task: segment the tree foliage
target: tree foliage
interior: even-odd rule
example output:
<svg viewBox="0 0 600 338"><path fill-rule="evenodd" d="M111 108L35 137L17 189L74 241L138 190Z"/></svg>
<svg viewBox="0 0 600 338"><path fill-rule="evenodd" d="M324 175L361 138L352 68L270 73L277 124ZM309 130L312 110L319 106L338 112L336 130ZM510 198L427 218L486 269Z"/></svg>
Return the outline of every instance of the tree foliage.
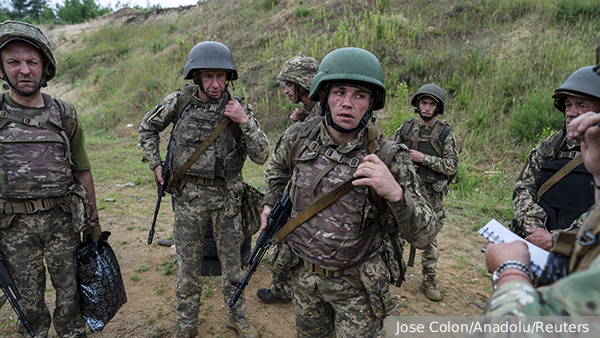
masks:
<svg viewBox="0 0 600 338"><path fill-rule="evenodd" d="M103 8L93 0L65 0L64 5L56 5L57 9L56 14L58 21L70 24L80 23L108 13L112 11L109 7Z"/></svg>

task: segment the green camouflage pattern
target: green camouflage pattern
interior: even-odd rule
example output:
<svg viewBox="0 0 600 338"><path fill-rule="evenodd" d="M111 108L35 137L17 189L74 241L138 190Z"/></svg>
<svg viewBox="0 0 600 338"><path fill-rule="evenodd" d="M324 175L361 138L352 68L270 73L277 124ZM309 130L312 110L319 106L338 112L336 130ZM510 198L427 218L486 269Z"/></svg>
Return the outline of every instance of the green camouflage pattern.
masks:
<svg viewBox="0 0 600 338"><path fill-rule="evenodd" d="M516 181L512 199L513 210L515 215L515 219L511 224L511 230L523 238L529 235L525 230L539 228L546 229L546 222L547 216L544 210L537 202L537 196L538 186L543 176L542 167L553 159L556 155L557 144L562 143L565 138L563 129L553 134L547 139L543 141L531 151L519 176ZM582 142L578 139L574 140L566 140L566 145L568 149L573 149L579 147ZM576 219L567 231L576 231L579 227L579 221ZM551 231L553 244L554 243L560 229Z"/></svg>
<svg viewBox="0 0 600 338"><path fill-rule="evenodd" d="M50 81L55 76L56 68L56 62L50 47L50 43L41 30L37 27L28 23L17 21L7 21L0 23L0 48L4 46L5 43L14 39L24 39L36 45L41 50L45 57L46 61L44 69L43 77L46 81Z"/></svg>
<svg viewBox="0 0 600 338"><path fill-rule="evenodd" d="M179 267L178 283L176 292L178 321L179 329L183 331L191 330L197 325L202 288L200 280L200 271L203 258L203 247L209 221L211 221L222 271L222 288L225 306L229 320L237 323L245 318L245 299L242 295L234 308L229 308L228 303L236 288L229 283L232 280L242 280L240 247L244 239L244 230L241 212L243 189L242 174L239 170L232 178L227 181L227 186L205 186L188 182L179 185L177 194L173 197L175 220L173 235L176 247ZM175 107L181 90L167 96L164 101L145 115L139 128L139 140L146 157L150 162L150 170L161 164L159 149L160 133L171 123L177 123ZM240 143L233 146L240 149L240 161L244 161L247 154L254 163L261 164L265 163L268 156L269 142L251 111L251 105L241 102L242 106L250 118L248 122L239 125L241 132ZM204 110L204 108L194 106L186 108L185 113L196 114L195 110ZM204 128L201 122L196 122L196 128ZM211 147L223 147L221 143ZM216 113L223 114L223 110L219 109ZM175 134L180 129L175 128ZM179 168L172 168L173 172Z"/></svg>
<svg viewBox="0 0 600 338"><path fill-rule="evenodd" d="M68 139L64 131L60 133L46 129L12 121L5 118L0 118L0 172L6 174L8 184L0 184L0 197L7 199L34 199L48 197L54 197L67 195L74 181L71 169L70 148ZM17 108L4 99L2 109L9 117L21 120L25 118L34 120L29 124L36 123L62 128L60 107L51 99L49 106L39 109Z"/></svg>
<svg viewBox="0 0 600 338"><path fill-rule="evenodd" d="M56 293L56 306L52 315L55 330L60 338L84 338L87 326L80 311L79 292L77 281L77 263L76 250L80 242L80 234L74 231L71 222L71 215L59 207L49 210L31 214L19 214L14 217L8 228L0 231L0 251L22 297L19 304L25 316L35 313L35 317L31 318L30 322L38 337L50 338L49 332L51 321L51 315L45 301L46 285L46 267ZM17 322L16 329L18 337L30 337L21 322Z"/></svg>
<svg viewBox="0 0 600 338"><path fill-rule="evenodd" d="M453 175L457 172L459 164L458 157L458 148L456 136L451 130L441 145L443 150L441 155L436 153L433 147L425 148L418 147L418 151L424 152L424 161L420 166L425 167L434 172L447 176ZM446 178L430 183L424 183L425 188L437 216L438 228L442 229L445 216L445 211L443 205L443 198L446 194L448 190L448 182ZM434 240L431 246L422 252L421 259L424 274L430 274L435 273L439 254L437 248L437 240ZM413 125L413 119L407 121L393 134L392 139L400 143L408 143L412 144L413 130L407 127ZM425 134L430 135L433 131L441 122L437 121L428 126L420 125L420 130ZM421 174L418 169L416 173Z"/></svg>
<svg viewBox="0 0 600 338"><path fill-rule="evenodd" d="M383 319L376 317L372 307L370 294L363 284L358 268L351 273L340 278L328 278L308 272L302 265L292 271L292 281L294 292L294 307L296 319L296 330L298 338L330 337L344 338L357 337L383 337ZM386 270L385 264L380 257L376 256L366 263L370 268L364 268L373 272L373 280L389 279L389 274Z"/></svg>
<svg viewBox="0 0 600 338"><path fill-rule="evenodd" d="M293 297L298 337L366 337L380 337L383 333L383 320L375 317L369 295L360 279L357 267L346 269L342 278L327 278L307 272L303 264L299 264L292 272ZM387 202L387 206L393 216L400 235L418 248L427 248L431 243L437 234L436 217L422 184L415 172L407 151L399 151L393 157L388 165L389 170L404 190L404 198L397 202ZM276 145L265 174L267 190L263 204L273 205L280 199L288 182L297 180L299 174L295 169L296 163L294 156L296 150L295 145L302 144L300 136L305 129L306 123L296 123L286 130ZM354 139L338 146L329 135L321 117L317 125L320 143L325 146L334 148L338 153L345 154L362 149L367 128L363 128ZM375 206L364 210L364 219L375 220L379 212ZM365 254L373 260L382 261L383 252ZM382 273L388 278L382 286L389 287L389 272L386 267ZM348 213L362 214L363 208L348 209ZM339 175L336 186L350 178ZM303 252L295 253L309 258L310 253ZM328 207L324 211L331 212Z"/></svg>
<svg viewBox="0 0 600 338"><path fill-rule="evenodd" d="M314 58L305 56L295 56L285 62L276 80L293 82L301 86L310 91L312 79L317 73L319 67L319 63Z"/></svg>
<svg viewBox="0 0 600 338"><path fill-rule="evenodd" d="M533 288L529 283L517 281L508 282L501 285L488 301L485 310L485 316L503 316L507 315L526 316L600 316L600 257L596 257L591 263L588 269L571 274L548 286L537 288ZM598 224L600 213L589 212L588 217L595 217L584 221L589 224Z"/></svg>
<svg viewBox="0 0 600 338"><path fill-rule="evenodd" d="M202 287L200 278L203 255L204 240L209 222L213 224L213 236L217 245L217 253L222 267L222 288L224 303L228 318L232 321L239 321L245 318L245 299L243 293L234 307L230 308L227 304L237 288L228 283L232 280L242 280L243 276L241 266L240 247L244 239L241 218L240 206L236 197L237 191L228 189L224 195L220 187L202 186L190 183L186 183L179 194L174 197L174 207L175 221L173 235L176 248L179 267L179 271L176 295L177 301L177 321L181 330L185 331L193 329L198 321Z"/></svg>
<svg viewBox="0 0 600 338"><path fill-rule="evenodd" d="M273 255L271 257L271 263L275 264L272 271L272 284L271 291L277 298L292 299L293 291L291 280L291 272L290 267L295 266L294 261L297 265L297 258L293 253L287 243L281 243L281 242L276 245Z"/></svg>
<svg viewBox="0 0 600 338"><path fill-rule="evenodd" d="M170 123L177 123L175 106L181 91L176 91L165 98L162 103L158 105L144 116L139 128L139 139L141 146L146 158L149 162L149 166L151 170L162 163L161 157L159 151L160 132L167 128ZM242 151L240 153L244 162L246 155L254 162L260 164L265 163L267 159L269 143L267 138L253 114L251 105L242 101L241 104L250 118L248 122L239 125L242 133L239 147ZM211 147L218 147L225 146L215 141ZM172 168L172 172L176 172L177 168ZM222 114L221 110L218 114Z"/></svg>

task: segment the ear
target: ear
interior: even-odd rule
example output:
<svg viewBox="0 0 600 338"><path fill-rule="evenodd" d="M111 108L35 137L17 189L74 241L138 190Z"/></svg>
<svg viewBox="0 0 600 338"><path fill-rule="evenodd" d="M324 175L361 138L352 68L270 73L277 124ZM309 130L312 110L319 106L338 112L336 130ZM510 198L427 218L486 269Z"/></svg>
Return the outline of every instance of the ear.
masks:
<svg viewBox="0 0 600 338"><path fill-rule="evenodd" d="M324 90L318 90L319 100L320 101L322 101L323 97L325 93Z"/></svg>

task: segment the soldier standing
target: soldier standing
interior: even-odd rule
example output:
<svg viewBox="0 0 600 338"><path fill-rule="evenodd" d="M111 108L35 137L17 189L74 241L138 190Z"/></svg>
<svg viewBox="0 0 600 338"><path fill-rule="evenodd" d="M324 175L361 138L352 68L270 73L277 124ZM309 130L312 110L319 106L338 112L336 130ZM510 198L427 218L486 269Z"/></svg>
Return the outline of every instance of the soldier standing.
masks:
<svg viewBox="0 0 600 338"><path fill-rule="evenodd" d="M56 62L47 39L39 28L23 22L7 21L0 24L0 34L1 78L8 83L10 89L1 95L0 130L0 251L22 297L20 304L25 316L36 314L30 322L38 337L49 337L51 316L44 299L46 290L46 266L56 292L56 305L53 315L55 329L59 337L86 337L86 325L80 309L77 275L78 264L76 250L80 242L80 231L86 237L91 234L96 242L101 233L95 201L95 193L90 161L86 152L84 134L74 108L70 103L56 99L40 91L55 76ZM24 337L28 335L24 327L18 321L17 334ZM74 222L76 214L85 210L85 220Z"/></svg>
<svg viewBox="0 0 600 338"><path fill-rule="evenodd" d="M252 112L252 107L240 98L232 98L227 89L229 82L238 78L231 52L224 44L207 40L192 48L185 69L185 80L192 79L195 83L171 94L145 115L139 128L139 139L157 184L163 184L162 176L163 166L159 152L159 133L173 122L169 164L174 172L181 168L191 155L213 132L216 126L227 119L232 120L204 152L197 159L172 189L175 218L173 235L176 247L179 269L177 292L178 337L195 337L198 333L197 325L201 295L200 270L202 265L204 240L208 225L212 221L215 241L222 270L222 286L228 325L238 331L240 337L258 337L258 333L246 319L245 302L243 295L232 309L226 304L236 290L228 281L242 279L240 248L245 236L240 210L243 186L241 171L247 155L254 163L263 164L267 160L269 143Z"/></svg>
<svg viewBox="0 0 600 338"><path fill-rule="evenodd" d="M576 70L555 92L553 96L556 108L565 114L565 126L535 147L531 152L515 184L512 202L515 216L510 225L512 231L545 250L550 250L560 230L577 231L579 225L578 218L594 204L594 190L589 183L592 177L583 164L580 154L580 139L568 140L566 136L566 130L571 121L581 114L589 111L600 112L600 79L593 70L593 65Z"/></svg>
<svg viewBox="0 0 600 338"><path fill-rule="evenodd" d="M296 108L290 117L293 123L302 122L320 114L320 104L316 101L311 101L309 97L311 82L313 78L317 73L319 65L313 57L295 56L285 62L277 79L284 82L285 88L284 93L292 103L297 103L301 102L305 105L302 109ZM275 248L271 261L276 261L275 265L273 269L272 282L273 286L269 289L258 289L257 296L266 303L287 303L291 302L292 296L292 288L290 276L291 272L288 264L291 257L291 253L288 246L283 246L279 243Z"/></svg>
<svg viewBox="0 0 600 338"><path fill-rule="evenodd" d="M398 278L390 275L391 258L387 260L384 223L396 228L404 238L421 248L428 248L436 233L435 216L413 167L407 151L401 149L396 142L379 138L379 133L373 125L367 125L374 111L384 107L386 92L381 65L376 57L368 51L357 48L342 48L333 51L324 58L312 83L309 99L320 101L326 116L315 117L304 123L296 123L284 132L275 149L265 174L267 187L262 216L263 230L273 205L283 194L286 186L291 179L289 194L292 203L291 220L314 204L319 205L325 195L333 191L339 198L329 200L330 205L311 215L288 235L287 242L293 254L292 273L293 297L298 337L383 337L383 320L393 307L389 291L390 280ZM347 193L336 193L345 188Z"/></svg>
<svg viewBox="0 0 600 338"><path fill-rule="evenodd" d="M406 144L410 149L410 154L418 174L424 183L427 192L437 216L438 228L442 228L445 215L443 204L443 198L448 190L449 176L455 175L458 169L458 150L456 137L451 128L446 121L437 120L437 115L444 114L445 102L445 94L442 88L434 84L426 84L419 89L410 101L419 115L419 119L408 119L394 134L392 139L400 143ZM441 295L436 286L436 267L439 256L436 239L431 246L422 252L423 279L421 285L428 299L438 301L442 299ZM411 261L414 257L414 249L411 248Z"/></svg>

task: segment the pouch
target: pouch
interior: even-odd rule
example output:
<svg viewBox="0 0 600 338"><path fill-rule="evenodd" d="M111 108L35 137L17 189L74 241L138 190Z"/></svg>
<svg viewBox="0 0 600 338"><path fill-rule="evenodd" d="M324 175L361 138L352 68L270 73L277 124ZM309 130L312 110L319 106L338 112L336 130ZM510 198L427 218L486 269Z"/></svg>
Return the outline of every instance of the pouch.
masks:
<svg viewBox="0 0 600 338"><path fill-rule="evenodd" d="M70 208L72 219L73 228L76 233L80 232L89 227L94 225L89 222L93 211L92 204L86 187L82 183L76 182L69 195L70 201Z"/></svg>
<svg viewBox="0 0 600 338"><path fill-rule="evenodd" d="M387 316L392 314L394 306L389 288L389 272L384 262L381 257L377 256L363 263L359 268L360 279L367 293L374 317L381 320Z"/></svg>
<svg viewBox="0 0 600 338"><path fill-rule="evenodd" d="M242 218L242 225L244 236L251 236L257 233L261 226L261 217L263 204L264 194L245 182L243 182L243 187L241 204Z"/></svg>

